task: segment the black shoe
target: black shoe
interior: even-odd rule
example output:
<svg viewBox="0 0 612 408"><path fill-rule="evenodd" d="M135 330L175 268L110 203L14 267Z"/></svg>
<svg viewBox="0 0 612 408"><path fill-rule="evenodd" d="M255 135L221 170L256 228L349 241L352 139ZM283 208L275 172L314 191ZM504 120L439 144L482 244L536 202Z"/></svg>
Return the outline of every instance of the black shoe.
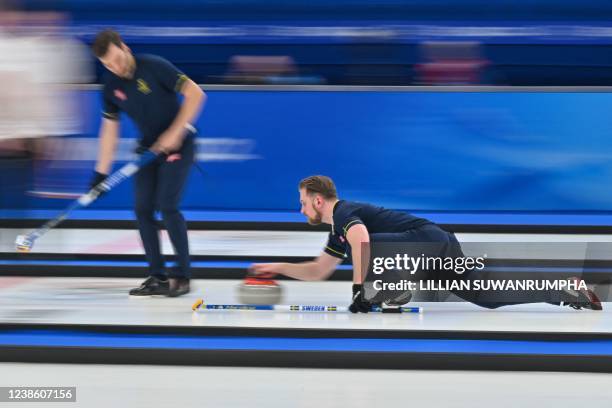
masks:
<svg viewBox="0 0 612 408"><path fill-rule="evenodd" d="M389 306L398 306L396 307L402 306L410 302L410 301L412 297L412 293L410 290L406 290L398 296L387 299L386 299L383 303Z"/></svg>
<svg viewBox="0 0 612 408"><path fill-rule="evenodd" d="M561 303L564 306L569 306L577 310L584 309L596 310L598 311L602 310L601 302L597 295L591 290L587 288L576 291L565 289L564 292L575 298L575 300L569 301L565 301ZM578 281L578 278L571 278L577 281Z"/></svg>
<svg viewBox="0 0 612 408"><path fill-rule="evenodd" d="M177 297L186 294L190 292L190 280L186 278L170 278L169 290L167 296L170 297Z"/></svg>
<svg viewBox="0 0 612 408"><path fill-rule="evenodd" d="M141 296L164 295L168 295L169 291L169 283L167 279L163 281L153 276L151 276L142 283L140 287L129 290L129 295L134 296Z"/></svg>
<svg viewBox="0 0 612 408"><path fill-rule="evenodd" d="M373 304L385 304L389 306L402 306L410 302L413 293L409 290L399 291L393 291L381 290L373 296L370 300Z"/></svg>

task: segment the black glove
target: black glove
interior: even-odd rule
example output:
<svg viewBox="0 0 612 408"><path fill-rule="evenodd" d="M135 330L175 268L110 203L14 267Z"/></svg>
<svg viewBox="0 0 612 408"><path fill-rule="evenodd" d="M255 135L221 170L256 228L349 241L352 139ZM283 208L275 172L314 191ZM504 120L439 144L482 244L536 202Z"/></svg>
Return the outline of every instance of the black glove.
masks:
<svg viewBox="0 0 612 408"><path fill-rule="evenodd" d="M362 284L353 284L352 289L353 295L352 299L352 303L349 307L350 312L355 313L368 313L373 305L364 299L364 289Z"/></svg>
<svg viewBox="0 0 612 408"><path fill-rule="evenodd" d="M97 185L107 179L108 175L95 171L94 170L89 186L90 190L91 189L95 188Z"/></svg>

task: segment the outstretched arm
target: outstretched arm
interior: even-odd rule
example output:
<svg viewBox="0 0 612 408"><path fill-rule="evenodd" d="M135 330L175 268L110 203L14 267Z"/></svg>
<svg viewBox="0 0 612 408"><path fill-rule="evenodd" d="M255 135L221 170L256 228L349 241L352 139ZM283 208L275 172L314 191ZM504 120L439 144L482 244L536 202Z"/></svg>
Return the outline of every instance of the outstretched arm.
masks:
<svg viewBox="0 0 612 408"><path fill-rule="evenodd" d="M281 274L299 280L310 281L325 280L334 272L341 259L332 256L326 253L322 253L319 257L312 261L300 263L274 263L254 264L250 267L250 271L258 275L273 274Z"/></svg>

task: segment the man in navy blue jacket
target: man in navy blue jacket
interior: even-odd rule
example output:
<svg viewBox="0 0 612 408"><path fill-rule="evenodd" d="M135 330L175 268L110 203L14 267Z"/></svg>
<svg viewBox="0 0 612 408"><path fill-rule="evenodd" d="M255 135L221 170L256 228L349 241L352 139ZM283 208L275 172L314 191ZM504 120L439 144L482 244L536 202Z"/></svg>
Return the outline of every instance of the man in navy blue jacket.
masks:
<svg viewBox="0 0 612 408"><path fill-rule="evenodd" d="M201 88L164 58L151 55L133 55L118 33L111 30L105 30L98 34L93 44L93 53L109 71L104 78L102 122L100 132L100 145L97 163L91 185L95 186L106 178L110 171L119 133L119 114L123 111L134 121L140 132L139 151L151 150L160 155L158 161L141 169L135 176L135 210L140 234L149 266L149 277L141 286L130 291L131 296L157 295L179 296L189 292L190 268L188 238L185 220L178 208L185 183L195 157L195 123L205 100L205 95ZM159 234L155 214L159 208L178 260L178 267L168 276L160 249ZM179 95L183 95L183 102L179 102Z"/></svg>
<svg viewBox="0 0 612 408"><path fill-rule="evenodd" d="M331 226L327 244L320 256L313 261L295 264L279 263L255 264L250 267L253 274L282 274L299 280L323 280L330 276L335 270L338 264L350 255L353 266L353 296L350 310L354 313L360 312L367 313L373 304L364 297L364 279L368 271L370 242L413 243L441 243L441 247L454 248L451 252L453 256L463 256L458 242L453 233L445 231L431 221L411 215L405 212L390 210L368 204L339 200L334 183L329 177L319 175L305 178L299 184L301 213L307 217L309 224L316 225L323 223ZM562 292L536 291L527 294L527 299L511 301L497 299L493 296L470 290L450 291L463 299L487 308L494 308L505 305L542 302L567 305L577 308L587 308L601 311L601 302L591 290L584 289L575 294ZM480 278L477 273L466 273L460 274L450 271L435 277L447 280L467 280ZM388 301L409 300L410 296L395 295Z"/></svg>

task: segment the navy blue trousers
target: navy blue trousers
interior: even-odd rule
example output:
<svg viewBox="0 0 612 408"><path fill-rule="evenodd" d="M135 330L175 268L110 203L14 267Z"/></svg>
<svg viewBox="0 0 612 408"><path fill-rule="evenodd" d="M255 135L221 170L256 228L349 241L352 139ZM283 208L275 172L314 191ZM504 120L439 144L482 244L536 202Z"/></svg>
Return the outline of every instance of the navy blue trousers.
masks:
<svg viewBox="0 0 612 408"><path fill-rule="evenodd" d="M435 248L436 253L425 254L429 256L454 257L465 257L454 234L443 230L435 224L429 224L412 230L398 233L375 233L370 235L370 241L375 242L417 243L436 243ZM530 303L544 303L558 304L565 294L545 290L521 291L513 291L510 295L506 292L491 290L469 290L453 290L452 293L464 300L486 308L493 309L503 306ZM440 270L442 271L429 271L424 275L408 277L403 278L441 281L464 280L485 280L490 279L486 271L474 270L459 275L453 271ZM384 293L379 294L384 297Z"/></svg>
<svg viewBox="0 0 612 408"><path fill-rule="evenodd" d="M149 165L141 169L135 176L134 184L135 188L135 211L140 235L149 267L149 275L164 279L169 276L179 278L190 278L190 258L187 229L185 219L179 210L179 206L182 195L191 167L194 162L194 137L187 137L179 151ZM159 228L155 216L156 211L160 211L177 259L177 267L169 273L166 271L160 247Z"/></svg>

